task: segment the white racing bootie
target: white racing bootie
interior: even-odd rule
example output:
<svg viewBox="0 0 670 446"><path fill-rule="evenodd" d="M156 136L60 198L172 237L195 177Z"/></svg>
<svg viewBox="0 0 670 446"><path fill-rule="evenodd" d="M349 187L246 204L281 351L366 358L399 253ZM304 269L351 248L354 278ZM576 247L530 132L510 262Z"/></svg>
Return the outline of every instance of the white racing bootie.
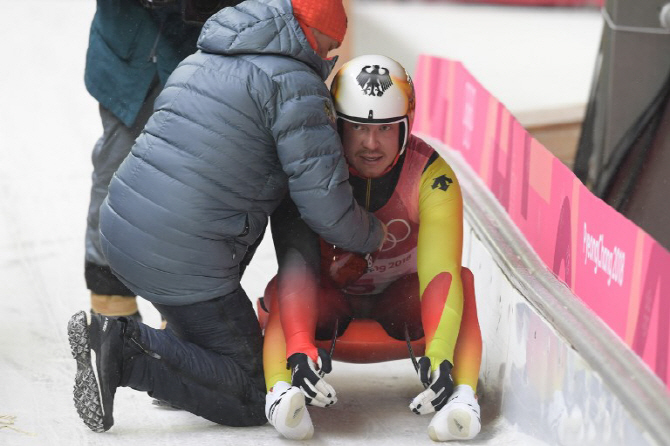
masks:
<svg viewBox="0 0 670 446"><path fill-rule="evenodd" d="M458 385L455 388L446 405L439 411L436 414L431 421L428 428L428 434L433 441L468 440L473 439L481 430L480 408L472 388L468 385Z"/></svg>
<svg viewBox="0 0 670 446"><path fill-rule="evenodd" d="M297 387L291 386L288 382L279 381L266 395L265 413L268 420L275 428L278 432L288 439L295 440L305 440L309 439L313 436L314 430L312 422L306 407L305 397L301 390Z"/></svg>

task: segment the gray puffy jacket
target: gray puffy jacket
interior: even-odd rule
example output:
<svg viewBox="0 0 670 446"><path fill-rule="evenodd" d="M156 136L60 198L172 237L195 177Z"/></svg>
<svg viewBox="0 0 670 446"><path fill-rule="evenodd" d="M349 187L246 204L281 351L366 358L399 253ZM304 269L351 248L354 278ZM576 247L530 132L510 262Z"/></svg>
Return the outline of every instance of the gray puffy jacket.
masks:
<svg viewBox="0 0 670 446"><path fill-rule="evenodd" d="M129 288L150 301L170 305L183 305L222 296L239 287L239 263L267 226L267 219L288 190L306 222L326 240L350 251L372 252L381 244L382 230L379 221L356 205L347 181L348 173L335 127L332 102L324 81L335 62L322 60L309 45L293 14L290 0L248 1L220 11L205 24L198 42L199 51L183 61L173 73L156 102L154 114L112 180L107 198L100 211L101 243L111 268Z"/></svg>

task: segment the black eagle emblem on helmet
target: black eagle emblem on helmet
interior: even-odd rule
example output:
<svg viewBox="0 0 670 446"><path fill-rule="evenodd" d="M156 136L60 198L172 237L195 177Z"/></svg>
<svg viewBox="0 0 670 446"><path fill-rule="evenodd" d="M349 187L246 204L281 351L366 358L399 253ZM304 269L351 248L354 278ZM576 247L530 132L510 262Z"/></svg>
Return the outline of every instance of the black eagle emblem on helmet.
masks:
<svg viewBox="0 0 670 446"><path fill-rule="evenodd" d="M372 96L382 96L385 91L394 84L389 74L389 70L378 65L365 65L356 78L364 94Z"/></svg>

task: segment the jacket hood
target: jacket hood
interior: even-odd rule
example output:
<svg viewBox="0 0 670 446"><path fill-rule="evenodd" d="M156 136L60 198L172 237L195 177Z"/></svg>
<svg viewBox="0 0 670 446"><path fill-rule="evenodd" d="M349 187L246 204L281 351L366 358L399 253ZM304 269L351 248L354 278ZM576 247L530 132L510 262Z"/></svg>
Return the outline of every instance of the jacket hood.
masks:
<svg viewBox="0 0 670 446"><path fill-rule="evenodd" d="M325 60L318 56L309 44L294 15L290 0L247 0L234 7L227 7L214 14L204 25L197 44L198 48L205 52L226 55L258 54L279 55L293 58L307 64L325 80L330 73L337 59Z"/></svg>

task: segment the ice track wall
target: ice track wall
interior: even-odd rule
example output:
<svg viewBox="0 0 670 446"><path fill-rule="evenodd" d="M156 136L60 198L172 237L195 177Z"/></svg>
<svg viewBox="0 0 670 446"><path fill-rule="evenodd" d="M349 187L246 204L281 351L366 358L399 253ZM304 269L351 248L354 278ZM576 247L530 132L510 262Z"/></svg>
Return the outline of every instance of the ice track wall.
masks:
<svg viewBox="0 0 670 446"><path fill-rule="evenodd" d="M427 138L442 154L454 168L462 185L466 207L464 262L475 274L479 314L484 344L484 353L480 379L481 404L507 420L523 432L551 445L670 445L670 403L663 385L632 351L601 321L576 298L569 289L548 270L506 215L504 210L458 154Z"/></svg>
<svg viewBox="0 0 670 446"><path fill-rule="evenodd" d="M670 444L670 253L634 224L597 198L557 159L529 135L505 107L484 88L460 62L421 55L414 78L417 92L417 111L413 130L440 147L445 157L454 156L452 163L463 186L470 228L465 262L475 272L479 311L484 337L483 387L499 413L523 431L554 445L607 445Z"/></svg>
<svg viewBox="0 0 670 446"><path fill-rule="evenodd" d="M560 160L530 136L500 101L494 97L458 62L423 55L420 59L415 79L417 87L417 112L413 129L431 136L462 155L467 164L492 194L544 264L633 351L637 354L664 383L670 393L670 253L645 232L590 192Z"/></svg>
<svg viewBox="0 0 670 446"><path fill-rule="evenodd" d="M413 129L432 143L453 166L462 185L468 222L464 263L474 271L484 344L482 375L483 405L490 405L522 431L553 445L670 445L670 400L668 367L670 340L670 254L647 234L590 193L572 173L524 130L511 114L458 62L422 55L415 76L418 104Z"/></svg>

